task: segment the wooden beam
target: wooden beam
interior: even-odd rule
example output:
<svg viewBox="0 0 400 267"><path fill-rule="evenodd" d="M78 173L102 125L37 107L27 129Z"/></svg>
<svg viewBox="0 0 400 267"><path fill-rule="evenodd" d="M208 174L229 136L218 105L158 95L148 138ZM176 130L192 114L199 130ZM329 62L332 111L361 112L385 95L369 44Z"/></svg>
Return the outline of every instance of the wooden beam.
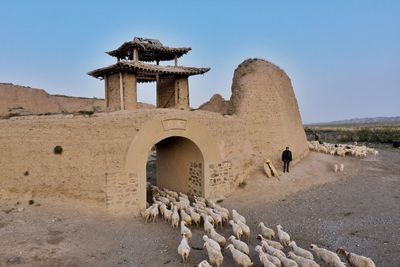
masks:
<svg viewBox="0 0 400 267"><path fill-rule="evenodd" d="M133 61L138 61L139 59L138 52L137 48L134 48L133 51Z"/></svg>
<svg viewBox="0 0 400 267"><path fill-rule="evenodd" d="M125 109L124 104L124 90L123 85L122 74L123 73L119 72L120 89L120 102L121 110L124 110Z"/></svg>
<svg viewBox="0 0 400 267"><path fill-rule="evenodd" d="M109 91L108 84L108 78L105 74L104 78L105 88L105 92L106 108L110 107L109 106L109 96L108 89Z"/></svg>

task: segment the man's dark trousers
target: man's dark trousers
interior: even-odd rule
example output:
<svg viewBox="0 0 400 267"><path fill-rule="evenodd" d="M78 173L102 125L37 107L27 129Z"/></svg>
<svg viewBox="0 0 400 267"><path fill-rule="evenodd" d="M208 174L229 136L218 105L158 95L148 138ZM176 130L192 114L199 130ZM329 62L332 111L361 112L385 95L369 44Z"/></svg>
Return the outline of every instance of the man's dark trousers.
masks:
<svg viewBox="0 0 400 267"><path fill-rule="evenodd" d="M284 161L283 170L283 172L286 172L284 171L289 172L289 167L290 161Z"/></svg>

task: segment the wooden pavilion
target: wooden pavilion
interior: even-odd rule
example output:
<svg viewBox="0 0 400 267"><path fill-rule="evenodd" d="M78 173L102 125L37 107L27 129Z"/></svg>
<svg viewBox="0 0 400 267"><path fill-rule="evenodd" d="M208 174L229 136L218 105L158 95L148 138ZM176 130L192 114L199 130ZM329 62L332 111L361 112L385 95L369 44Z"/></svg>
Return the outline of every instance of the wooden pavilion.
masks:
<svg viewBox="0 0 400 267"><path fill-rule="evenodd" d="M172 48L164 46L159 40L151 39L147 39L135 37L133 41L125 42L118 49L108 52L109 55L117 58L117 63L109 66L91 71L87 74L97 78L104 79L105 83L105 95L107 108L110 110L135 110L137 106L137 83L148 82L157 82L157 108L168 108L189 109L189 92L188 77L192 75L204 74L211 69L207 68L201 68L178 66L178 58L189 52L192 48ZM174 66L163 66L159 65L160 61L170 61L174 59ZM155 62L156 64L146 63L148 62Z"/></svg>

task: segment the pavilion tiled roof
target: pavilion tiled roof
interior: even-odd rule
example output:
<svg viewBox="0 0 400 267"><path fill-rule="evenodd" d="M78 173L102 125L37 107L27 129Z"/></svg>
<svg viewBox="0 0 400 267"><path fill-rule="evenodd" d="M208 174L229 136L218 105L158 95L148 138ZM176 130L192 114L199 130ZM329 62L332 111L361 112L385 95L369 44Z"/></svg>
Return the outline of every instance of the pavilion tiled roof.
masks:
<svg viewBox="0 0 400 267"><path fill-rule="evenodd" d="M158 40L154 39L148 39L135 37L132 41L126 42L116 49L105 53L115 57L122 59L133 59L133 50L135 47L138 51L140 61L162 61L171 60L175 59L175 56L180 57L188 52L192 49L189 47L177 48L173 48L165 46Z"/></svg>
<svg viewBox="0 0 400 267"><path fill-rule="evenodd" d="M136 73L138 82L150 82L156 80L156 74L165 75L176 75L189 76L207 73L211 68L201 68L178 66L164 66L158 65L148 64L138 61L127 61L123 60L107 67L100 68L87 73L96 78L104 78L105 75L109 75L123 71L124 72L129 72Z"/></svg>

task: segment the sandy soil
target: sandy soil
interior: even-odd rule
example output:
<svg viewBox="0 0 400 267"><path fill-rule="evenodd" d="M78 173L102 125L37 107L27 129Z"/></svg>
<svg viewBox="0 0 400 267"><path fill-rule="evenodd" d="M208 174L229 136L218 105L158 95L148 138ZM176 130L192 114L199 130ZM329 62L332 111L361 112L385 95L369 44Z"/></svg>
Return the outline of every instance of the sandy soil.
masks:
<svg viewBox="0 0 400 267"><path fill-rule="evenodd" d="M311 242L332 249L342 245L352 251L372 257L378 266L399 266L400 258L400 243L399 239L400 219L400 153L382 152L379 156L365 159L341 158L314 153L292 169L290 174L281 175L278 179L268 179L260 172L248 181L245 188L239 189L221 204L227 207L235 208L247 218L253 232L250 243L253 248L257 242L254 237L258 231L256 224L262 220L268 225L282 224L298 244L307 247ZM177 250L180 239L178 232L162 222L144 224L142 218L115 218L102 212L73 201L53 201L36 199L34 205L28 205L24 199L18 206L14 201L3 199L0 204L0 266L182 266ZM194 237L188 266L194 266L207 256L201 248L202 229L193 229ZM333 163L345 162L345 173L335 174L332 170ZM225 255L224 266L232 266L232 259L228 251ZM230 228L224 228L223 233L227 238L231 233ZM253 253L252 260L260 267L258 260ZM18 207L24 207L23 211L18 211Z"/></svg>

